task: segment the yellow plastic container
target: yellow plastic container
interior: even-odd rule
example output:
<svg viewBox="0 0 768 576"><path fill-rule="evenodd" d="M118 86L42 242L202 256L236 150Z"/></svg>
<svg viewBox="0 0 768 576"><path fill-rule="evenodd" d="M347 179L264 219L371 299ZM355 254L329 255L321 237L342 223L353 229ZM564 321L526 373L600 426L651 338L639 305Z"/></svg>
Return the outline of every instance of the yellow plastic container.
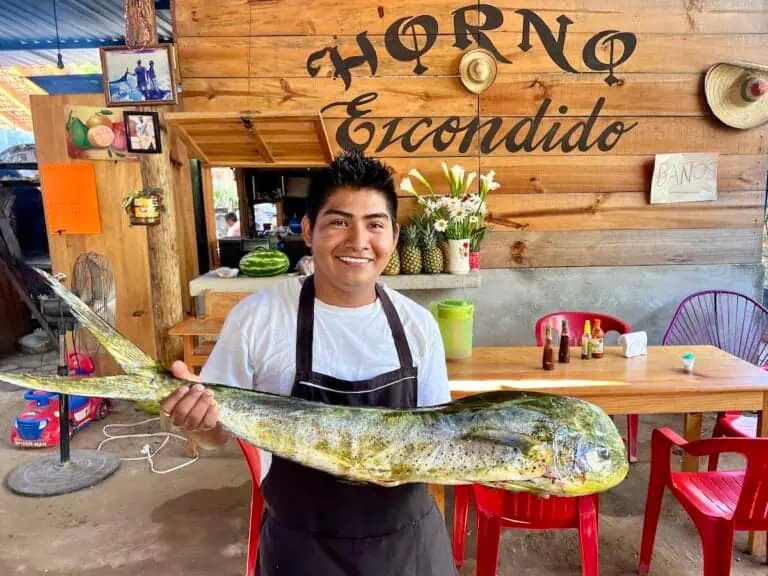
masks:
<svg viewBox="0 0 768 576"><path fill-rule="evenodd" d="M444 300L437 302L432 302L430 306L433 315L438 323L444 346L446 359L462 359L470 357L472 353L473 331L473 322L474 306L472 302L461 300Z"/></svg>

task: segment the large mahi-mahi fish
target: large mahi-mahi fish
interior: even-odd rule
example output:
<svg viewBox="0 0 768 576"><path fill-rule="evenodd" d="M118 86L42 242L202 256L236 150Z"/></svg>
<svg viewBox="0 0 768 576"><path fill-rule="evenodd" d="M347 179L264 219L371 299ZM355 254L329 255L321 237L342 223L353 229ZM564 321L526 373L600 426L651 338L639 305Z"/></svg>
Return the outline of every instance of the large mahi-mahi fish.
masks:
<svg viewBox="0 0 768 576"><path fill-rule="evenodd" d="M570 496L602 492L619 484L629 471L624 443L611 418L595 405L574 398L533 392L503 391L484 393L439 406L413 409L392 409L337 406L216 384L204 384L215 391L221 425L231 433L273 454L350 481L390 486L414 482L451 485L474 483L518 491ZM23 387L57 393L139 401L158 401L184 384L125 338L49 274L36 270L58 297L67 302L80 324L92 333L121 366L126 375L83 378L24 375L0 373L0 380Z"/></svg>

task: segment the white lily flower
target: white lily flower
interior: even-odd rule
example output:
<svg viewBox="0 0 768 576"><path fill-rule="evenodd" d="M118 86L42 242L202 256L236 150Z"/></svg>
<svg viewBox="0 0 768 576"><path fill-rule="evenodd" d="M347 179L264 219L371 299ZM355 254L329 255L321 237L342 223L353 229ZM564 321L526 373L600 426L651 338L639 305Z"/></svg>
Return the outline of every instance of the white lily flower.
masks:
<svg viewBox="0 0 768 576"><path fill-rule="evenodd" d="M480 177L482 182L480 187L483 188L483 194L500 188L500 184L494 181L495 173L492 169L489 173Z"/></svg>
<svg viewBox="0 0 768 576"><path fill-rule="evenodd" d="M409 177L402 178L400 185L400 190L407 192L415 196L418 196Z"/></svg>
<svg viewBox="0 0 768 576"><path fill-rule="evenodd" d="M441 166L445 176L449 183L449 186L451 186L451 176L447 163L443 161L441 161Z"/></svg>
<svg viewBox="0 0 768 576"><path fill-rule="evenodd" d="M429 190L430 194L433 193L432 187L429 183L417 169L413 168L408 172L408 175L416 179Z"/></svg>
<svg viewBox="0 0 768 576"><path fill-rule="evenodd" d="M464 178L465 172L464 168L457 164L455 164L451 169L452 182L451 183L451 190L456 194L460 193L462 189L462 185Z"/></svg>
<svg viewBox="0 0 768 576"><path fill-rule="evenodd" d="M468 176L464 185L462 192L465 193L468 191L473 181L477 176L477 172L471 172Z"/></svg>

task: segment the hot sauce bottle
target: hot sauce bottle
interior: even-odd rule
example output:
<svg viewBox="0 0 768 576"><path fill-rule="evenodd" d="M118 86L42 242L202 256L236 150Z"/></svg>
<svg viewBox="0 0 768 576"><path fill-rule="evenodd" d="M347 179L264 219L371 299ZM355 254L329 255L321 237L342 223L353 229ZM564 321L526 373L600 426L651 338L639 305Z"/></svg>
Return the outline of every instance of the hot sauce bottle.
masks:
<svg viewBox="0 0 768 576"><path fill-rule="evenodd" d="M594 326L592 332L592 358L602 358L604 355L604 333L600 326L601 322L599 319L594 319Z"/></svg>
<svg viewBox="0 0 768 576"><path fill-rule="evenodd" d="M567 320L563 320L561 329L559 351L559 363L569 363L570 359L570 339L568 329Z"/></svg>
<svg viewBox="0 0 768 576"><path fill-rule="evenodd" d="M591 356L591 329L590 320L585 320L584 328L581 343L581 359L589 359Z"/></svg>
<svg viewBox="0 0 768 576"><path fill-rule="evenodd" d="M544 370L554 370L554 353L552 345L552 329L550 324L547 324L545 331L545 343L543 353L542 365Z"/></svg>

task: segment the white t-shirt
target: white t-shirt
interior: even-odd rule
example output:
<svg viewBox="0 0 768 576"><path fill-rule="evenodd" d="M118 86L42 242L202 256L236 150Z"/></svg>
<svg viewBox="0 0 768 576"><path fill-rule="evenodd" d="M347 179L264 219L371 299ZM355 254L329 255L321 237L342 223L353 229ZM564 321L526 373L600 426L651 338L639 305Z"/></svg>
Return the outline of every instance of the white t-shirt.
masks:
<svg viewBox="0 0 768 576"><path fill-rule="evenodd" d="M274 284L242 300L230 311L217 341L200 375L205 382L235 386L284 395L291 395L295 374L296 336L299 298L302 284L298 276ZM313 371L337 378L352 381L368 379L399 368L399 362L392 334L380 300L362 307L344 308L329 305L315 298L313 344ZM428 310L394 290L384 286L401 320L418 373L418 406L429 406L450 402L450 396L443 344L437 324ZM266 475L271 459L269 454L262 451L262 479Z"/></svg>

